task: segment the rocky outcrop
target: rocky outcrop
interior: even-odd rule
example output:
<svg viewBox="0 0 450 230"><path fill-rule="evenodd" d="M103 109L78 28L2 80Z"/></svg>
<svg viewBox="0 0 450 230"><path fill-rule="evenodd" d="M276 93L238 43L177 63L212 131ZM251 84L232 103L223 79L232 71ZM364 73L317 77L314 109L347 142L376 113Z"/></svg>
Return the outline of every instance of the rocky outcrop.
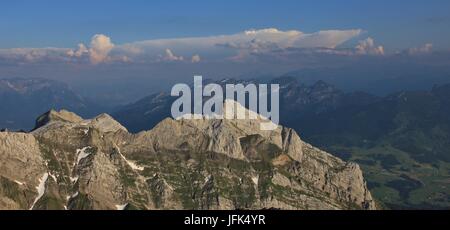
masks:
<svg viewBox="0 0 450 230"><path fill-rule="evenodd" d="M74 113L65 110L61 110L58 112L54 110L52 110L38 117L36 121L35 129L37 129L48 124L52 122L62 121L63 122L68 122L73 123L82 121L83 119Z"/></svg>
<svg viewBox="0 0 450 230"><path fill-rule="evenodd" d="M51 111L38 119L36 129L30 133L0 133L0 209L230 209L376 209L375 205L358 165L345 162L302 141L294 130L280 127L273 131L261 131L259 127L261 120L217 120L211 119L183 120L164 119L153 130L130 135L124 127L107 115L102 115L90 120L83 120L74 114L64 111L59 112Z"/></svg>

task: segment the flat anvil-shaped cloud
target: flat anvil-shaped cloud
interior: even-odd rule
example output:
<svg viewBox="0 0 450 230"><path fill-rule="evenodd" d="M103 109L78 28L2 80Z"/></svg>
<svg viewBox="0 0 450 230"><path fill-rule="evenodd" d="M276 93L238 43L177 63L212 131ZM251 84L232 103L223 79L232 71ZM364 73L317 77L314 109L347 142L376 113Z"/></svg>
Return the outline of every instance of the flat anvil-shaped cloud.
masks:
<svg viewBox="0 0 450 230"><path fill-rule="evenodd" d="M163 53L168 49L180 55L186 55L190 56L198 54L202 56L223 57L228 57L239 54L241 52L263 52L276 49L291 48L334 48L343 43L361 34L362 30L357 29L353 30L336 30L322 31L309 34L294 30L288 31L281 31L274 28L269 29L255 30L250 30L235 34L203 37L176 38L170 39L159 39L135 42L126 44L116 47L115 51L128 56L149 57Z"/></svg>

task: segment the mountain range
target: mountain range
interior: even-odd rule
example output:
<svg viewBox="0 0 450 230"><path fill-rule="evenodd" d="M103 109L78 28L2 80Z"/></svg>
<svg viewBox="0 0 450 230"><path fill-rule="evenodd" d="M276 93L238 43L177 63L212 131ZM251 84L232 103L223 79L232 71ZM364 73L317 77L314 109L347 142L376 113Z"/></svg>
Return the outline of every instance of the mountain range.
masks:
<svg viewBox="0 0 450 230"><path fill-rule="evenodd" d="M323 81L307 84L300 82L296 77L282 77L262 81L257 79L251 80L226 79L218 81L206 81L220 84L275 83L281 84L280 106L281 124L297 131L305 141L347 161L357 162L362 168L369 187L375 198L387 208L403 209L420 208L443 209L450 207L450 192L448 180L450 173L449 151L450 147L450 85L435 86L429 90L401 91L384 96L373 95L366 92L345 92ZM134 103L117 107L111 115L131 133L137 133L155 128L161 121L170 116L171 103L176 99L164 91L144 98ZM26 123L30 130L34 125L32 115L39 111L23 113L11 110L9 118L13 120L22 116L21 120L29 119ZM78 102L86 102L81 96L67 98L79 98ZM81 111L95 111L89 108ZM67 95L77 95L73 91ZM47 109L53 105L45 105ZM14 97L9 97L13 103ZM40 100L37 95L35 100ZM89 103L79 103L85 105Z"/></svg>
<svg viewBox="0 0 450 230"><path fill-rule="evenodd" d="M213 119L183 120L164 119L151 130L133 134L107 114L102 114L92 119L86 120L71 112L52 110L37 118L34 130L28 133L0 132L0 209L48 209L65 210L91 209L114 210L154 209L376 209L377 205L367 187L361 170L357 164L345 162L302 141L294 130L280 126L275 131L260 131L261 120L217 120ZM233 101L226 101L224 107L241 105Z"/></svg>

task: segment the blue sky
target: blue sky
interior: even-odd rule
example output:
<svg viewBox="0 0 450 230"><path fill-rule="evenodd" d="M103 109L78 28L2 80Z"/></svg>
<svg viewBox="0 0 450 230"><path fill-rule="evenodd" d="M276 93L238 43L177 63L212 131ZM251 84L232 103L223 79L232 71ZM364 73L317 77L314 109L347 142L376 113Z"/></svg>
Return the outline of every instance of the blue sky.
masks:
<svg viewBox="0 0 450 230"><path fill-rule="evenodd" d="M260 0L246 1L229 0L225 1L162 1L134 0L127 1L115 0L79 1L31 0L2 0L0 4L0 48L25 47L71 47L80 42L88 42L93 35L101 33L112 37L117 44L157 38L167 38L231 34L253 28L257 29L274 27L283 30L297 30L305 32L333 29L363 29L387 49L401 49L418 46L425 43L432 43L435 48L450 48L450 0L390 0L365 1L357 0L289 1L264 1Z"/></svg>
<svg viewBox="0 0 450 230"><path fill-rule="evenodd" d="M450 71L450 0L314 0L309 1L291 0L210 0L206 1L182 0L76 0L1 0L0 5L0 78L47 78L67 82L89 97L119 97L128 102L170 86L175 83L189 81L193 75L202 75L206 78L278 76L288 73L310 73L311 68L319 72L310 76L313 80L330 79L338 72L343 76L351 76L353 83L336 77L335 84L342 86L354 85L357 90L375 81L392 77L407 79L412 75L424 80L428 86L447 81Z"/></svg>

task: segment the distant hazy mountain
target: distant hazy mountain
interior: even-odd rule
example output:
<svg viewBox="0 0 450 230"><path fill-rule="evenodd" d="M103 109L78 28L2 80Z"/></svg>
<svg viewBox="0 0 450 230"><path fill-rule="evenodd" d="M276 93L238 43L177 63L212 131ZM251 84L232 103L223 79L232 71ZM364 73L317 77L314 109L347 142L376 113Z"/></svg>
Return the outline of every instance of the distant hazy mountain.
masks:
<svg viewBox="0 0 450 230"><path fill-rule="evenodd" d="M281 110L280 114L282 117L281 121L285 124L289 124L291 120L297 120L301 116L320 113L333 110L344 106L357 105L364 105L376 101L378 98L369 94L361 92L351 93L345 93L322 81L319 81L312 85L307 85L301 84L292 77L283 77L260 83L279 83L281 88L280 93ZM137 132L152 128L160 120L170 115L171 104L176 98L167 93L160 93L151 95L131 104L117 108L113 115L116 119L126 126L131 132ZM225 79L218 81L205 80L204 84L215 83L224 86L227 84L236 84L240 83L245 85L251 83L258 83L258 80L246 80ZM294 114L288 113L291 109L297 113Z"/></svg>
<svg viewBox="0 0 450 230"><path fill-rule="evenodd" d="M450 69L448 65L425 65L417 63L406 62L402 64L395 61L391 63L369 58L365 60L366 62L354 65L340 67L320 68L305 68L301 70L293 71L285 75L291 76L306 84L310 85L315 83L319 79L334 85L340 89L347 92L356 91L362 91L377 95L383 96L403 90L427 90L434 86L449 83Z"/></svg>
<svg viewBox="0 0 450 230"><path fill-rule="evenodd" d="M132 132L137 132L150 129L152 128L163 119L167 117L171 116L171 109L172 103L178 98L170 96L170 94L166 92L162 92L160 93L154 94L144 98L134 103L116 108L112 115L116 119L125 126ZM204 79L204 84L212 83L216 83L223 86L227 84L239 84L237 83L247 84L254 81L249 80L245 80L225 79L215 82L208 79Z"/></svg>
<svg viewBox="0 0 450 230"><path fill-rule="evenodd" d="M167 93L159 93L144 98L132 104L120 107L114 112L112 116L125 126L132 132L137 132L150 129L163 119L170 116L171 107L172 103L177 98L172 97Z"/></svg>
<svg viewBox="0 0 450 230"><path fill-rule="evenodd" d="M132 209L212 209L216 210L259 209L376 209L377 205L368 189L361 170L357 164L343 161L302 141L294 130L280 126L274 131L260 131L260 120L175 120L168 118L161 121L154 129L136 134L131 134L119 123L106 114L101 115L89 120L85 120L73 113L65 111L51 111L38 118L36 129L30 133L0 132L0 163L5 166L0 167L0 209L54 209L58 210L99 209L115 210ZM235 101L227 101L224 106L235 106Z"/></svg>
<svg viewBox="0 0 450 230"><path fill-rule="evenodd" d="M17 129L23 129L27 130L34 127L33 118L51 109L69 109L85 116L91 116L96 114L102 109L72 91L66 84L60 82L44 79L16 79L0 79L0 128Z"/></svg>

